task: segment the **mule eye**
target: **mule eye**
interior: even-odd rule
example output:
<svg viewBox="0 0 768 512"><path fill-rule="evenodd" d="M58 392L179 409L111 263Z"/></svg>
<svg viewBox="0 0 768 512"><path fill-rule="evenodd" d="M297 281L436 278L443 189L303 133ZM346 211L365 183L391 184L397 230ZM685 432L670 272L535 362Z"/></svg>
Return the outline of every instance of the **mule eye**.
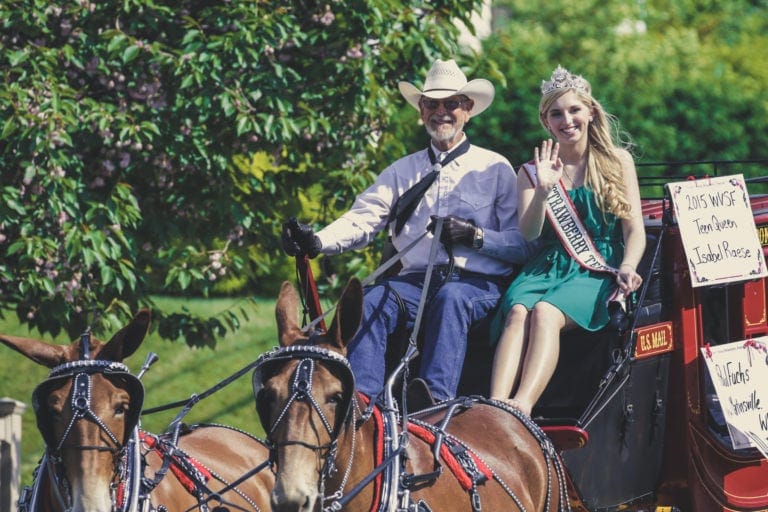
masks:
<svg viewBox="0 0 768 512"><path fill-rule="evenodd" d="M62 406L61 401L53 397L49 397L49 398L45 407L50 417L54 419L58 419L61 418L62 414L63 407Z"/></svg>
<svg viewBox="0 0 768 512"><path fill-rule="evenodd" d="M256 402L263 402L265 405L270 407L273 406L276 401L276 396L274 391L270 388L262 388L258 393L256 397Z"/></svg>
<svg viewBox="0 0 768 512"><path fill-rule="evenodd" d="M337 393L328 398L328 403L332 404L337 405L341 404L343 401L343 396L341 393Z"/></svg>
<svg viewBox="0 0 768 512"><path fill-rule="evenodd" d="M256 398L256 402L257 410L263 413L268 413L275 407L277 399L274 390L267 388L262 388L257 394Z"/></svg>
<svg viewBox="0 0 768 512"><path fill-rule="evenodd" d="M270 428L271 422L270 416L273 409L274 409L276 402L276 396L273 390L267 388L263 388L258 391L255 401L256 410L263 428L266 430Z"/></svg>
<svg viewBox="0 0 768 512"><path fill-rule="evenodd" d="M129 408L127 404L123 403L116 406L114 412L116 417L117 416L122 416L127 413Z"/></svg>

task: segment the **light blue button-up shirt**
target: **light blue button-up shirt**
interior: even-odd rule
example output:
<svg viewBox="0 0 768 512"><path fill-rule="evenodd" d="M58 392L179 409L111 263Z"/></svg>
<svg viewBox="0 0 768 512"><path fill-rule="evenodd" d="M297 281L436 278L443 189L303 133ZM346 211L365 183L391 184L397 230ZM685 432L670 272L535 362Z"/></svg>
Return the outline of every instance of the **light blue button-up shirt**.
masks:
<svg viewBox="0 0 768 512"><path fill-rule="evenodd" d="M450 215L473 220L484 232L484 243L481 249L456 245L453 250L455 266L469 271L492 275L508 275L514 266L524 263L532 253L533 245L525 241L518 229L516 174L507 159L497 153L472 145L468 151L443 167L438 177L425 194L399 235L394 236L394 221L390 227L393 245L400 251L424 233L433 215L444 217ZM375 235L386 227L390 213L398 198L432 170L427 149L402 157L385 169L370 187L358 195L350 210L316 234L322 243L322 254L336 254L352 249L362 248L372 241ZM433 237L430 233L402 258L403 269L401 273L424 271L427 266ZM434 264L439 265L449 263L449 255L441 245Z"/></svg>

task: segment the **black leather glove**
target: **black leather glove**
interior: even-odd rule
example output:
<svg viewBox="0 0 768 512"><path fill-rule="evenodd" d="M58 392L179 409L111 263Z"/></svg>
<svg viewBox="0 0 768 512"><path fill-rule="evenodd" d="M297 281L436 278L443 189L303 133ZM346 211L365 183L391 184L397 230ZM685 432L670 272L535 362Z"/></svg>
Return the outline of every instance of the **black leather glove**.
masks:
<svg viewBox="0 0 768 512"><path fill-rule="evenodd" d="M473 220L466 220L449 214L444 220L440 240L446 247L451 247L457 244L465 245L472 248L474 238L477 228ZM427 228L430 232L434 233L437 217L431 216L432 221Z"/></svg>
<svg viewBox="0 0 768 512"><path fill-rule="evenodd" d="M282 245L285 252L290 256L300 256L307 255L311 258L316 257L319 253L322 245L319 239L314 233L313 229L309 225L300 223L295 218L291 218L283 224L282 237Z"/></svg>

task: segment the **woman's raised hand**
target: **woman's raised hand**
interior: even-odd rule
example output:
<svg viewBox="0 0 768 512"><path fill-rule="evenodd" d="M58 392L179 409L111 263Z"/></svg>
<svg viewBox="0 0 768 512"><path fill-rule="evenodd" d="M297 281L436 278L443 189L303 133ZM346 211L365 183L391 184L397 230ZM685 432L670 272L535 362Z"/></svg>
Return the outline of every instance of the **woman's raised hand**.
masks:
<svg viewBox="0 0 768 512"><path fill-rule="evenodd" d="M558 157L559 147L559 143L553 142L550 138L541 143L541 149L534 147L534 160L538 179L537 182L537 189L541 189L547 196L554 186L562 177L564 166L562 160Z"/></svg>

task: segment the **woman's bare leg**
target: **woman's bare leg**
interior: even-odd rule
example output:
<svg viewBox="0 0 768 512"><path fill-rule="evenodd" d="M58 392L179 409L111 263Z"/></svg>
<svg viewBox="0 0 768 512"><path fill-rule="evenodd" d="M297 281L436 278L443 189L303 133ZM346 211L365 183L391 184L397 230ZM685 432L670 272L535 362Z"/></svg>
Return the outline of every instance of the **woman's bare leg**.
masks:
<svg viewBox="0 0 768 512"><path fill-rule="evenodd" d="M522 411L530 415L531 410L545 389L555 370L559 356L560 332L566 324L566 316L557 308L547 302L538 302L530 313L529 338L521 373L520 383L514 397Z"/></svg>
<svg viewBox="0 0 768 512"><path fill-rule="evenodd" d="M490 394L491 398L508 401L520 378L520 370L521 361L524 355L527 338L529 312L524 306L517 304L512 307L506 318L504 328L497 345L492 367Z"/></svg>

